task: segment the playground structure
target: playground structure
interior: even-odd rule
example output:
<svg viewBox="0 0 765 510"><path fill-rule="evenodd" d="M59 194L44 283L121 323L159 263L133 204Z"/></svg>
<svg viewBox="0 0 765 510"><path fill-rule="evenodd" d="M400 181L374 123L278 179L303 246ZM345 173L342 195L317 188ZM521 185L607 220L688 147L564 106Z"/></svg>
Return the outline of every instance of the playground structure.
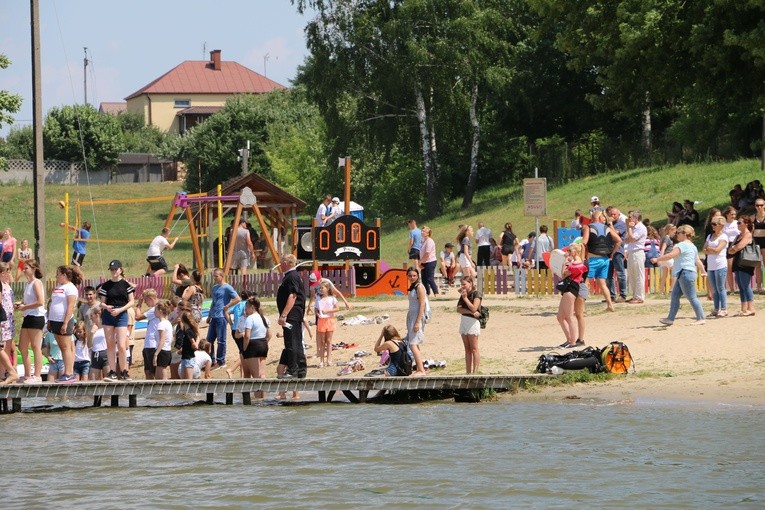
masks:
<svg viewBox="0 0 765 510"><path fill-rule="evenodd" d="M74 204L75 214L74 225L82 225L82 206L131 204L166 201L171 204L164 226L172 230L184 217L190 234L181 238L191 240L195 267L202 269L214 266L229 269L233 250L229 247L227 261L223 256L224 249L222 241L215 244L216 239L224 239L223 218L234 209L237 224L245 211L250 211L257 219L265 245L263 251L267 251L277 264L284 244L291 240L290 246L294 248L297 244L297 214L306 208L306 203L256 174L251 173L230 179L209 192L193 194L180 192L173 196L112 200L77 200ZM101 239L92 235L88 243L149 243L153 239ZM64 210L65 223L70 224L70 204L68 192L59 204ZM70 236L68 228L64 235L64 257L67 264L70 256ZM181 214L175 219L180 209ZM294 235L288 236L289 230Z"/></svg>

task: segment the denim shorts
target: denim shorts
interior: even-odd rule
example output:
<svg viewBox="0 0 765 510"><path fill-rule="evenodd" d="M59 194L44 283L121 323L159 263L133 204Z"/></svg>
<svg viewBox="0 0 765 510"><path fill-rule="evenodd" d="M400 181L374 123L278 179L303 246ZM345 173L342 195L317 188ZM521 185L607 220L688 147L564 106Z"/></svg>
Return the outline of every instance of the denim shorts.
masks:
<svg viewBox="0 0 765 510"><path fill-rule="evenodd" d="M91 361L82 360L80 361L75 361L74 363L73 370L75 375L79 375L85 378L89 374L91 367Z"/></svg>
<svg viewBox="0 0 765 510"><path fill-rule="evenodd" d="M53 372L53 371L57 372L58 375L63 375L64 373L65 368L63 360L55 360L49 363L49 372Z"/></svg>
<svg viewBox="0 0 765 510"><path fill-rule="evenodd" d="M195 359L191 358L193 359L182 359L180 363L180 368L182 369L186 369L190 368L192 369L196 366Z"/></svg>
<svg viewBox="0 0 765 510"><path fill-rule="evenodd" d="M114 318L109 310L104 309L102 312L102 322L103 326L122 327L128 327L128 314L125 310Z"/></svg>

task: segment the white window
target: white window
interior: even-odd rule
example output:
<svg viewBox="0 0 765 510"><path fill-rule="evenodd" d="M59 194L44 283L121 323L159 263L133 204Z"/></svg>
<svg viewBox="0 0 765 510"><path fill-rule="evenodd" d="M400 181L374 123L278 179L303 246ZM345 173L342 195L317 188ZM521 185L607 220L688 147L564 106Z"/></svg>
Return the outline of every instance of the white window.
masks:
<svg viewBox="0 0 765 510"><path fill-rule="evenodd" d="M187 108L191 107L191 100L187 99L178 99L174 100L174 107L177 108Z"/></svg>

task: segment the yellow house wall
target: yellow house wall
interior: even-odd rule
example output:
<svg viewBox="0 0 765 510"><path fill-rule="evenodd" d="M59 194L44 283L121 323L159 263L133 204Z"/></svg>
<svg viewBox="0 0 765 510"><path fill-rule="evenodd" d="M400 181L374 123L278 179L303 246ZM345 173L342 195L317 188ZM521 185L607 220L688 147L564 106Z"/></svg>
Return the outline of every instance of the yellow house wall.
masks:
<svg viewBox="0 0 765 510"><path fill-rule="evenodd" d="M185 108L178 108L174 106L176 100L191 100L190 106L224 106L226 101L235 96L231 94L143 94L127 101L127 112L143 114L145 124L151 123L166 132L179 133L179 119L176 114Z"/></svg>

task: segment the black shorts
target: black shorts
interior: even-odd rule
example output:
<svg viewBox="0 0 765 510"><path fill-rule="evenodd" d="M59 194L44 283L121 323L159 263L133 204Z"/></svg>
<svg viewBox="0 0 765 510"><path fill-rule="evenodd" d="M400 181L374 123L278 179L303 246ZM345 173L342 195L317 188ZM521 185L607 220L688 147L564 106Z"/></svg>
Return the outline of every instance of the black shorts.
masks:
<svg viewBox="0 0 765 510"><path fill-rule="evenodd" d="M157 271L161 269L168 271L168 267L165 260L161 255L156 257L149 257L146 259L150 266L152 271Z"/></svg>
<svg viewBox="0 0 765 510"><path fill-rule="evenodd" d="M238 351L240 355L243 355L243 338L234 338L235 342L238 348Z"/></svg>
<svg viewBox="0 0 765 510"><path fill-rule="evenodd" d="M161 350L158 355L157 358L156 366L161 368L165 368L170 366L172 358L172 354L171 351Z"/></svg>
<svg viewBox="0 0 765 510"><path fill-rule="evenodd" d="M418 249L413 248L409 250L408 257L411 260L419 260L420 258L420 250Z"/></svg>
<svg viewBox="0 0 765 510"><path fill-rule="evenodd" d="M83 260L84 262L85 255L84 253L80 253L74 252L72 256L71 263L73 265L78 266L82 266Z"/></svg>
<svg viewBox="0 0 765 510"><path fill-rule="evenodd" d="M253 339L255 340L250 340L246 350L243 352L243 356L245 359L258 358L263 358L267 357L268 353L268 342L264 339Z"/></svg>
<svg viewBox="0 0 765 510"><path fill-rule="evenodd" d="M50 331L52 333L55 335L72 335L74 326L74 319L70 319L63 334L61 332L63 325L63 321L49 321Z"/></svg>
<svg viewBox="0 0 765 510"><path fill-rule="evenodd" d="M42 330L45 325L45 316L36 316L28 315L24 316L22 324L22 329L29 329Z"/></svg>
<svg viewBox="0 0 765 510"><path fill-rule="evenodd" d="M154 361L153 362L154 353L156 349L152 348L143 348L142 353L144 364L144 371L154 372L155 368Z"/></svg>
<svg viewBox="0 0 765 510"><path fill-rule="evenodd" d="M101 370L108 367L108 358L106 349L101 351L91 352L91 368L95 370Z"/></svg>

